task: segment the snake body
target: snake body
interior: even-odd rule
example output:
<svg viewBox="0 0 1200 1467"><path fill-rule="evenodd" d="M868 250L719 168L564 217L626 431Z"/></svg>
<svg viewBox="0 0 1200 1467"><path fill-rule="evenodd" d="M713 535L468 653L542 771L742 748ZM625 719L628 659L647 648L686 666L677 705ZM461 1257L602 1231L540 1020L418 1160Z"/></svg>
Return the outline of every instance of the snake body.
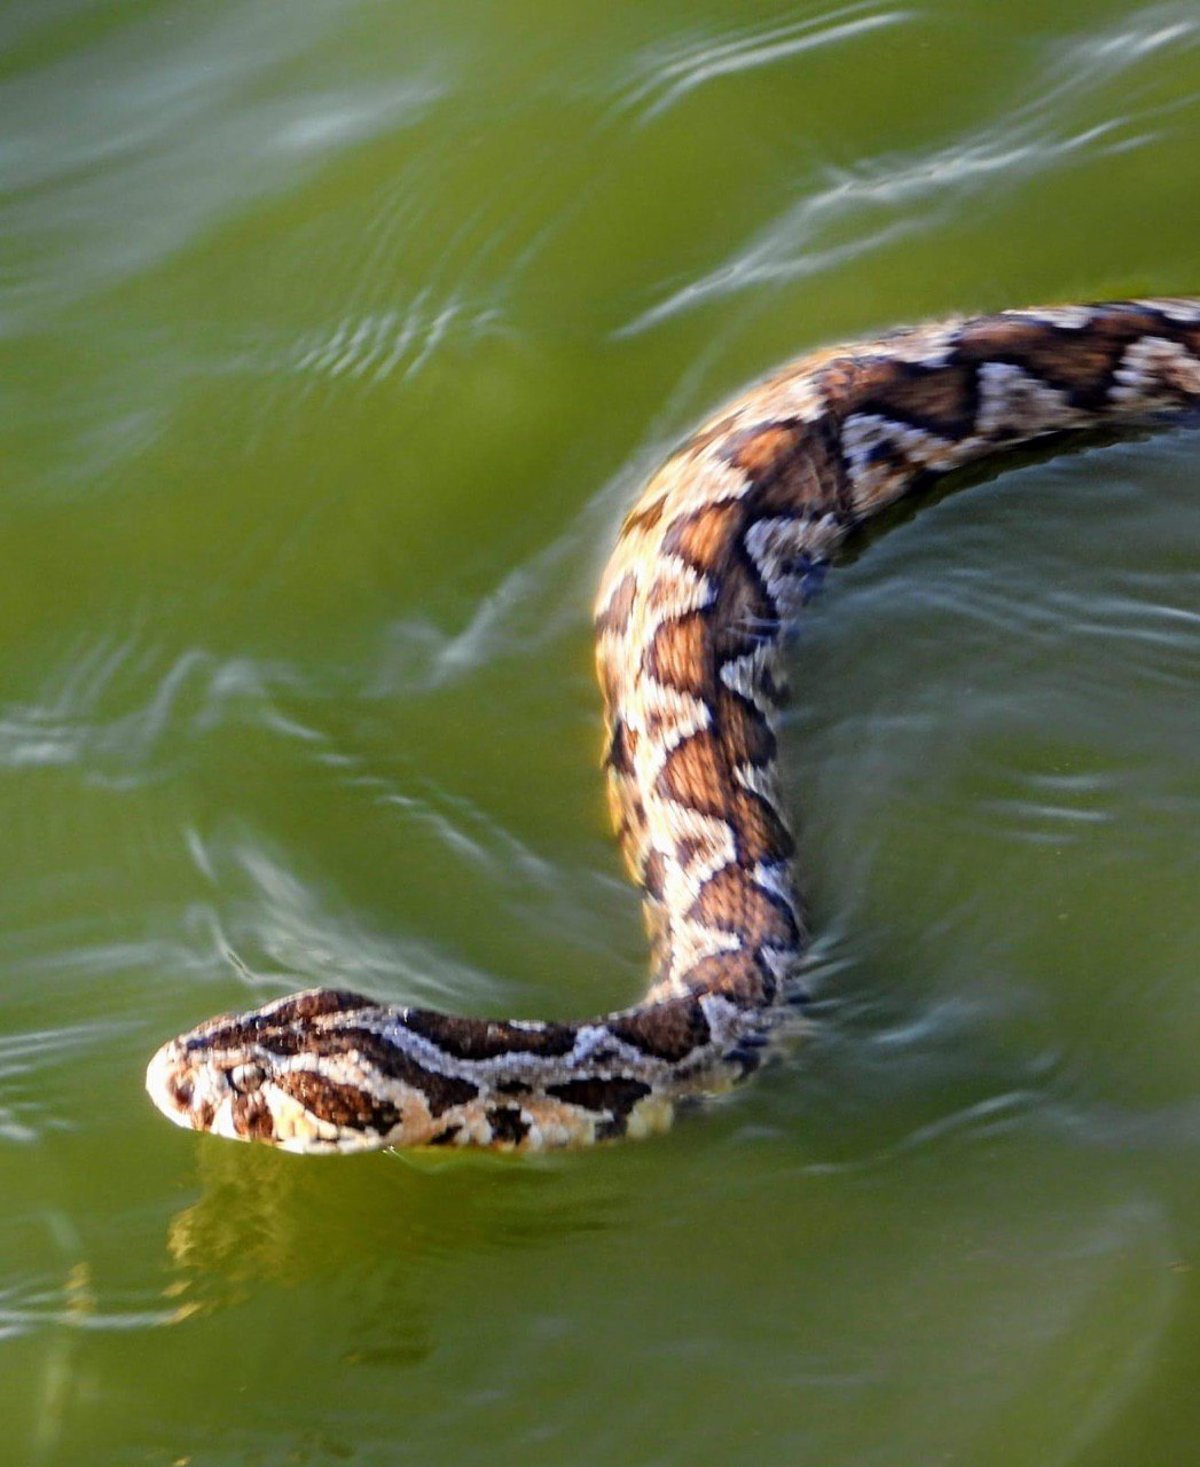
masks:
<svg viewBox="0 0 1200 1467"><path fill-rule="evenodd" d="M631 874L642 890L653 953L653 986L637 1006L584 1022L491 1021L378 1003L350 991L315 989L206 1023L162 1047L150 1063L146 1084L157 1106L180 1125L302 1152L345 1152L383 1146L469 1145L522 1150L580 1145L664 1129L680 1099L724 1090L756 1068L783 1016L806 1002L797 972L808 942L805 916L792 871L793 842L777 790L774 715L783 699L780 637L846 535L908 492L1022 442L1127 422L1150 422L1200 405L1200 299L1180 298L1010 311L924 326L802 357L750 389L701 426L652 478L623 524L596 602L597 660L607 726L606 764L613 816Z"/></svg>

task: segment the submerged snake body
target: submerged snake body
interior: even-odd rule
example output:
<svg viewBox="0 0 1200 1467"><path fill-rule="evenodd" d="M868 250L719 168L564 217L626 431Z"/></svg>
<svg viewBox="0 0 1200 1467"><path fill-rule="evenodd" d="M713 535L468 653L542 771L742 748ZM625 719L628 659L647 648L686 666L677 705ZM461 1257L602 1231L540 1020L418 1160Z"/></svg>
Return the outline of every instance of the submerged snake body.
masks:
<svg viewBox="0 0 1200 1467"><path fill-rule="evenodd" d="M792 841L777 793L773 717L784 692L778 663L781 633L848 532L916 487L1015 445L1050 435L1154 418L1200 404L1200 299L1175 299L1013 311L907 330L802 358L754 387L702 426L656 474L625 521L597 600L597 656L608 730L607 768L613 813L629 868L642 890L653 950L654 984L638 1006L583 1023L497 1022L377 1003L353 993L317 988L250 1013L214 1019L163 1047L151 1062L146 1084L159 1107L180 1125L305 1152L343 1152L382 1146L453 1144L525 1149L578 1145L665 1128L680 1098L722 1090L752 1070L789 1003L804 1004L795 978L806 944L805 919L791 871Z"/></svg>

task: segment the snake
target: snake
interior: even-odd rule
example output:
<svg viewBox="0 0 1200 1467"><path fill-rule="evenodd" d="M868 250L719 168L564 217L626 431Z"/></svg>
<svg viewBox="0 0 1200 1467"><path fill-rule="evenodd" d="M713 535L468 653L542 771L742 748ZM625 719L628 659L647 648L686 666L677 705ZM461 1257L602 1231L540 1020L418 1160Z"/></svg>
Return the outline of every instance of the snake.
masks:
<svg viewBox="0 0 1200 1467"><path fill-rule="evenodd" d="M162 1046L148 1064L146 1087L158 1108L181 1127L307 1154L438 1146L524 1151L583 1146L664 1131L681 1105L727 1092L776 1051L780 1034L813 1022L805 975L811 930L793 862L795 841L779 791L777 717L788 696L783 636L848 538L902 497L1038 439L1055 446L1110 427L1151 427L1200 408L1200 296L1051 306L956 317L806 354L758 382L702 423L650 479L621 526L595 602L595 649L605 713L605 764L612 815L629 873L640 889L652 955L650 988L637 1005L584 1021L490 1020L383 1002L340 988L312 988L248 1012L215 1017Z"/></svg>

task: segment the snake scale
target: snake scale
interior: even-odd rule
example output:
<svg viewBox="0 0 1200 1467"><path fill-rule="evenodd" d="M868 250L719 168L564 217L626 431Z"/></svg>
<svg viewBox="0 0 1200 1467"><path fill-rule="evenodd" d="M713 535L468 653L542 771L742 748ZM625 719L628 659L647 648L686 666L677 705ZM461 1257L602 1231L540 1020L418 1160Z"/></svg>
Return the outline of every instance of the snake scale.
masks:
<svg viewBox="0 0 1200 1467"><path fill-rule="evenodd" d="M522 1150L581 1145L664 1129L680 1099L722 1091L757 1068L784 1015L805 1007L798 968L808 943L805 915L792 872L793 842L777 791L774 716L786 692L779 664L782 630L813 591L826 564L850 531L913 490L1020 443L1120 423L1150 423L1200 405L1200 298L1180 298L1014 310L917 327L803 357L753 387L702 425L654 475L625 520L598 594L596 660L606 708L608 792L625 859L643 894L653 954L653 984L639 1005L585 1022L492 1021L379 1003L353 992L314 988L251 1012L215 1018L162 1047L151 1061L146 1084L157 1106L179 1125L301 1152L346 1152L385 1146L469 1145Z"/></svg>

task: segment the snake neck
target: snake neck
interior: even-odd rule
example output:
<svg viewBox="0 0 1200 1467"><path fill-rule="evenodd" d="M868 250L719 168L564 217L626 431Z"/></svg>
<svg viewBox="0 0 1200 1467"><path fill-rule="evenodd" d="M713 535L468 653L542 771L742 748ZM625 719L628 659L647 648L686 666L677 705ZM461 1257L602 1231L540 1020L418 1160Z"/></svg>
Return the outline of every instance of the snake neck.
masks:
<svg viewBox="0 0 1200 1467"><path fill-rule="evenodd" d="M778 792L775 719L787 693L779 658L783 629L812 593L835 550L852 530L915 488L1032 440L1160 417L1200 405L1200 299L1176 299L1013 311L909 330L803 358L748 391L700 428L650 481L622 528L597 601L597 662L608 731L606 762L611 808L629 870L642 891L653 953L654 983L638 1007L577 1024L477 1020L373 1003L357 994L315 989L249 1014L214 1019L160 1049L146 1081L156 1104L181 1125L301 1151L348 1151L377 1146L448 1144L530 1149L583 1144L662 1129L680 1097L719 1090L753 1070L788 1001L805 999L799 976L808 930L792 867L793 841Z"/></svg>

